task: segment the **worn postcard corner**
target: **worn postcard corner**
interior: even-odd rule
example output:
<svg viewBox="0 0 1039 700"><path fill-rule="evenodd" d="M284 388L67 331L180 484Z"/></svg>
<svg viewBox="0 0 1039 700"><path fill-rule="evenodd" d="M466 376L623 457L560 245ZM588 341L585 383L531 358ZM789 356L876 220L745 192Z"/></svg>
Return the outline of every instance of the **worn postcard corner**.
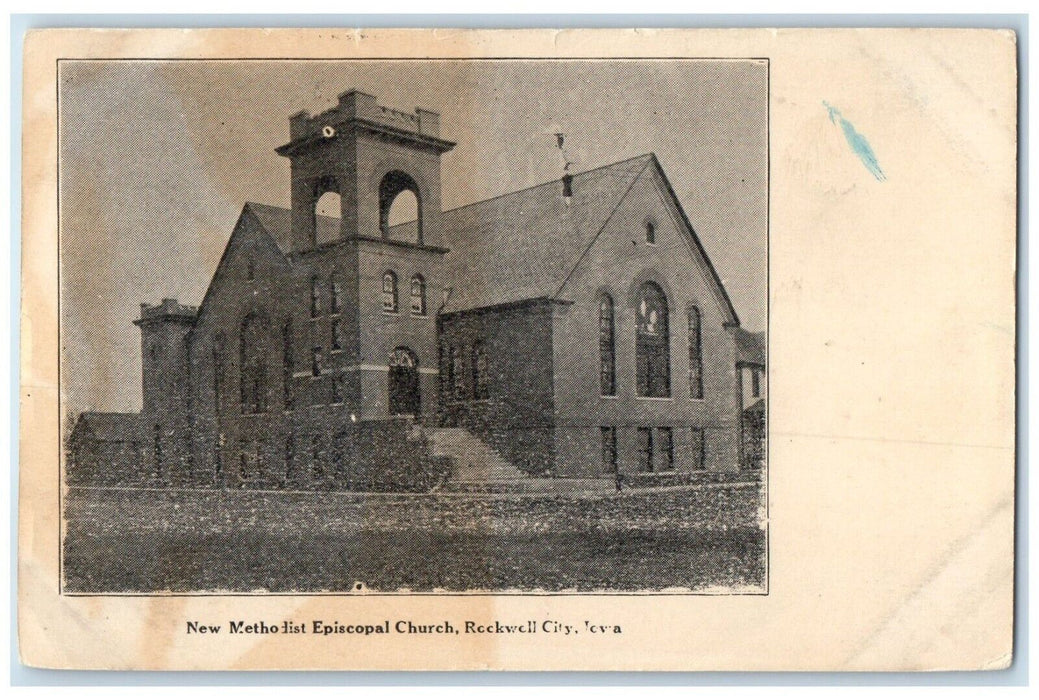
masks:
<svg viewBox="0 0 1039 700"><path fill-rule="evenodd" d="M663 30L491 31L38 30L25 38L23 289L18 638L24 663L53 668L140 669L645 670L913 670L1006 668L1013 656L1016 154L1016 36L979 30Z"/></svg>

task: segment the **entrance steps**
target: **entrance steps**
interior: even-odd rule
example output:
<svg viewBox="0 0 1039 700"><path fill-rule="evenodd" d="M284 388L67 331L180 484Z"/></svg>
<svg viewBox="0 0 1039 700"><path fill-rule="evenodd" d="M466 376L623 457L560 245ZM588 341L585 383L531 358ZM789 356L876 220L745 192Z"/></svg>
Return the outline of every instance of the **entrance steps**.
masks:
<svg viewBox="0 0 1039 700"><path fill-rule="evenodd" d="M452 465L450 483L483 483L491 481L524 481L528 479L525 473L503 458L480 438L463 428L437 428L431 430L431 440L433 455L450 458Z"/></svg>
<svg viewBox="0 0 1039 700"><path fill-rule="evenodd" d="M615 489L614 479L531 477L502 457L482 439L464 428L437 428L428 429L433 455L450 459L452 466L450 478L441 486L440 491L452 493L483 494L556 494L560 495L608 492Z"/></svg>

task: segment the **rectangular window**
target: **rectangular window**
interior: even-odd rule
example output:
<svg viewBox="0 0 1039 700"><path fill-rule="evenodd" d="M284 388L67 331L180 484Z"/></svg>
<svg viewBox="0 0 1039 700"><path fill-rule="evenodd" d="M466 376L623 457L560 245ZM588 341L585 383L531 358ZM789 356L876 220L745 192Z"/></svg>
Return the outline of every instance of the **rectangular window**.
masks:
<svg viewBox="0 0 1039 700"><path fill-rule="evenodd" d="M333 278L330 285L330 313L337 314L340 312L340 307L341 287L338 279Z"/></svg>
<svg viewBox="0 0 1039 700"><path fill-rule="evenodd" d="M331 404L343 404L343 376L337 374L332 377L332 389Z"/></svg>
<svg viewBox="0 0 1039 700"><path fill-rule="evenodd" d="M691 434L690 451L692 459L692 470L701 470L705 468L705 463L704 459L705 451L705 437L703 429L699 428L691 428Z"/></svg>
<svg viewBox="0 0 1039 700"><path fill-rule="evenodd" d="M441 398L446 397L448 389L451 385L450 370L450 364L448 360L448 353L443 345L439 345L438 350L438 367L439 393Z"/></svg>
<svg viewBox="0 0 1039 700"><path fill-rule="evenodd" d="M617 457L617 440L615 427L601 427L602 472L606 475L615 475L618 466Z"/></svg>
<svg viewBox="0 0 1039 700"><path fill-rule="evenodd" d="M450 367L449 371L452 382L451 390L456 399L460 399L464 398L464 375L462 365L462 354L460 349L456 347L450 347Z"/></svg>
<svg viewBox="0 0 1039 700"><path fill-rule="evenodd" d="M321 293L319 280L315 277L311 282L310 311L311 318L319 317L321 309L320 298Z"/></svg>
<svg viewBox="0 0 1039 700"><path fill-rule="evenodd" d="M286 436L285 442L284 463L284 477L286 483L290 483L294 480L295 476L296 461L294 433L290 431Z"/></svg>
<svg viewBox="0 0 1039 700"><path fill-rule="evenodd" d="M161 475L163 458L161 436L161 429L160 425L156 424L153 431L153 446L154 468L154 475L157 476Z"/></svg>
<svg viewBox="0 0 1039 700"><path fill-rule="evenodd" d="M486 349L481 341L473 345L472 354L473 398L477 400L481 400L489 398L489 393L487 383L488 375L487 377L488 366Z"/></svg>
<svg viewBox="0 0 1039 700"><path fill-rule="evenodd" d="M761 395L760 378L760 374L758 369L751 369L752 397L758 399Z"/></svg>
<svg viewBox="0 0 1039 700"><path fill-rule="evenodd" d="M671 427L662 427L658 429L658 441L663 461L662 470L672 470L674 466L673 432Z"/></svg>
<svg viewBox="0 0 1039 700"><path fill-rule="evenodd" d="M311 448L312 472L315 478L319 479L324 477L324 470L323 457L324 447L320 434L312 436Z"/></svg>
<svg viewBox="0 0 1039 700"><path fill-rule="evenodd" d="M342 330L341 323L339 319L332 320L331 329L331 346L332 350L340 350L342 347Z"/></svg>
<svg viewBox="0 0 1039 700"><path fill-rule="evenodd" d="M322 364L321 347L316 347L312 349L312 375L316 377L321 375L322 371Z"/></svg>
<svg viewBox="0 0 1039 700"><path fill-rule="evenodd" d="M647 427L641 427L637 428L640 458L640 471L645 472L652 472L654 464L654 447L653 442L652 429Z"/></svg>

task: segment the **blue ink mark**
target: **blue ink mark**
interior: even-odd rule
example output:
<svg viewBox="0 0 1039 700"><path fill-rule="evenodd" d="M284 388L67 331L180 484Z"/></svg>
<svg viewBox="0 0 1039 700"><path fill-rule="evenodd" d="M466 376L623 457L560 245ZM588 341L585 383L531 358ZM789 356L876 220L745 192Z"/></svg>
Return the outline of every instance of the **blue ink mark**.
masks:
<svg viewBox="0 0 1039 700"><path fill-rule="evenodd" d="M828 111L829 117L832 123L837 124L836 120L839 119L842 130L849 145L865 166L874 176L879 181L884 181L886 178L867 139L856 131L853 125L843 117L838 109L823 101L824 105Z"/></svg>

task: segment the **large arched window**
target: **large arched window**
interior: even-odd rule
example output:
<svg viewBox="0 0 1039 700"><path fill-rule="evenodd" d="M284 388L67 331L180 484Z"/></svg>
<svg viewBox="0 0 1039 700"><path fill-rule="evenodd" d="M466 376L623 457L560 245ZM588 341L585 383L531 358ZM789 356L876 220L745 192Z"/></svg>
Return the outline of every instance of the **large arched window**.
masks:
<svg viewBox="0 0 1039 700"><path fill-rule="evenodd" d="M616 368L614 306L613 299L605 293L600 296L598 303L599 335L600 365L600 392L602 396L616 396Z"/></svg>
<svg viewBox="0 0 1039 700"><path fill-rule="evenodd" d="M397 169L386 174L382 179L379 186L380 228L381 234L385 237L389 237L391 226L407 222L414 221L414 242L422 244L421 194L417 182L409 175Z"/></svg>
<svg viewBox="0 0 1039 700"><path fill-rule="evenodd" d="M701 335L701 316L697 307L691 306L688 311L689 372L690 397L696 399L703 399L703 365Z"/></svg>
<svg viewBox="0 0 1039 700"><path fill-rule="evenodd" d="M392 271L387 271L383 274L382 281L382 308L384 312L391 313L396 313L398 310L398 298L397 275Z"/></svg>
<svg viewBox="0 0 1039 700"><path fill-rule="evenodd" d="M424 316L426 313L426 288L424 278L419 274L412 276L410 287L411 313L416 316Z"/></svg>
<svg viewBox="0 0 1039 700"><path fill-rule="evenodd" d="M240 388L241 410L243 414L252 414L263 413L266 409L266 358L264 352L266 345L264 334L264 323L259 315L253 313L243 320L240 333Z"/></svg>
<svg viewBox="0 0 1039 700"><path fill-rule="evenodd" d="M668 315L668 302L661 288L653 282L646 282L640 289L638 298L636 352L637 384L638 395L645 397L670 397L670 369Z"/></svg>

